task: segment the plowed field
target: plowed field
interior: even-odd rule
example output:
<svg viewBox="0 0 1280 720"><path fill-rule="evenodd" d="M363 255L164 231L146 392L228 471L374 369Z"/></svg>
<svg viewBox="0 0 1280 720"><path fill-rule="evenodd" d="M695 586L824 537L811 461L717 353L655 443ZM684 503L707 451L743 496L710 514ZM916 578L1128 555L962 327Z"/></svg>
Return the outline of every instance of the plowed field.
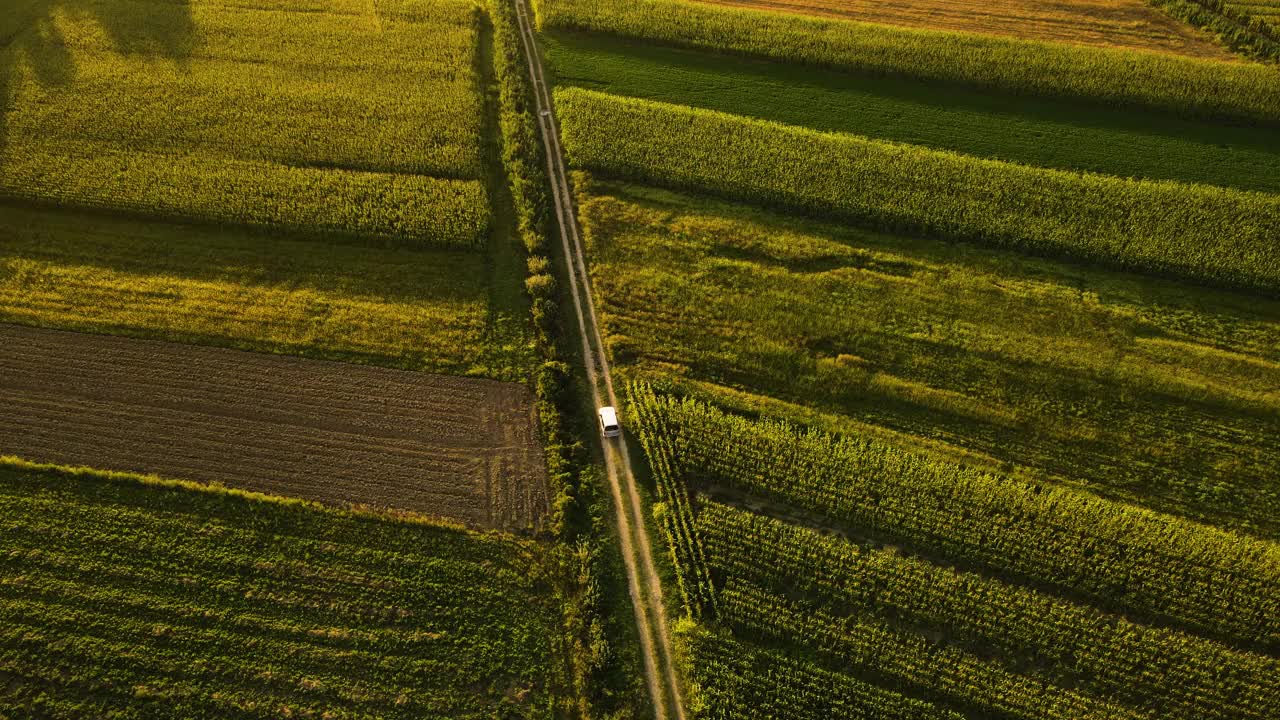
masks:
<svg viewBox="0 0 1280 720"><path fill-rule="evenodd" d="M714 4L846 18L859 21L935 29L1009 36L1021 38L1097 46L1157 51L1190 56L1229 59L1233 55L1196 29L1169 16L1141 0L1068 0L1048 3L1029 0L992 0L982 3L965 0L920 0L883 2L870 0L703 0Z"/></svg>
<svg viewBox="0 0 1280 720"><path fill-rule="evenodd" d="M474 526L520 528L538 523L548 504L545 470L538 440L532 392L519 384L416 373L289 357L0 325L0 452L36 461L154 474L336 504L364 504L457 519Z"/></svg>

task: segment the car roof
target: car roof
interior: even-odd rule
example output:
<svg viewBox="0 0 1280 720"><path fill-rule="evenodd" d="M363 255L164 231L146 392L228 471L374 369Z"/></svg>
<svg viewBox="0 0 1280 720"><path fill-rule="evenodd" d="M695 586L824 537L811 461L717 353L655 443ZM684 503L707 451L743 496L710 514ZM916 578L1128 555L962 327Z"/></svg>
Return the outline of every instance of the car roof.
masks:
<svg viewBox="0 0 1280 720"><path fill-rule="evenodd" d="M617 424L617 417L615 408L608 406L599 408L599 415L602 421L606 424Z"/></svg>

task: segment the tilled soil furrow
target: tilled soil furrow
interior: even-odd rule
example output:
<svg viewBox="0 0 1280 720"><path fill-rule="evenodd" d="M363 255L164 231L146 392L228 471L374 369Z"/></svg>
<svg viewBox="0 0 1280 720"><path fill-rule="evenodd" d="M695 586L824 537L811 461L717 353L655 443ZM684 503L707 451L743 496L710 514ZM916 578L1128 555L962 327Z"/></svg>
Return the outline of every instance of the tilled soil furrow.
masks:
<svg viewBox="0 0 1280 720"><path fill-rule="evenodd" d="M244 456L256 450L269 450L277 459L304 458L314 455L351 455L355 460L368 456L383 464L395 458L411 465L416 460L422 460L424 472L475 473L479 461L469 452L478 449L473 447L436 446L431 444L348 434L300 426L288 427L293 446L283 447L264 431L273 428L269 423L228 423L221 418L177 411L158 411L150 407L141 411L131 406L115 403L95 403L31 395L15 396L0 388L0 399L15 409L26 406L32 414L58 421L59 425L75 425L96 431L100 439L126 439L144 428L147 434L163 435L168 426L182 426L195 444L203 440L223 446L227 437L237 440L237 455ZM48 423L27 422L15 415L12 426L38 428ZM491 452L499 452L504 448L485 448Z"/></svg>
<svg viewBox="0 0 1280 720"><path fill-rule="evenodd" d="M216 374L222 371L230 371L229 380L263 385L269 390L278 373L293 375L299 382L331 383L335 392L343 392L352 397L365 397L372 391L429 389L438 397L477 397L496 391L507 396L519 395L519 387L497 381L423 374L407 371L275 355L246 353L229 349L208 348L209 356L189 357L187 353L171 351L172 347L184 347L158 342L100 336L105 344L92 356L75 356L71 361L97 367L112 363L125 367L111 367L108 371L117 374L138 374L144 372L161 372L177 378L200 379L186 370L197 368ZM51 352L63 351L67 354L78 351L82 343L68 341L64 338L46 339L14 336L7 325L4 335L14 349L6 359L28 356L41 357Z"/></svg>
<svg viewBox="0 0 1280 720"><path fill-rule="evenodd" d="M33 446L44 438L55 445L62 442L70 446L75 440L55 428L77 427L83 431L77 434L99 456L137 465L141 460L124 461L139 456L133 437L160 437L166 427L183 427L186 433L183 452L173 452L165 462L165 467L181 467L191 472L176 477L221 480L229 474L209 465L208 458L234 443L237 459L251 462L276 476L296 476L300 479L319 462L336 469L322 476L327 480L372 483L394 469L394 475L413 474L429 481L436 491L459 486L457 493L474 493L474 482L469 479L478 471L475 459L452 457L448 449L437 452L388 448L383 454L330 436L298 437L298 444L314 448L284 448L272 444L255 428L226 427L220 424L202 425L199 417L170 417L150 418L123 408L92 407L9 398L0 391L0 400L15 408L26 408L35 420L17 419L0 432L0 450L15 445ZM416 481L405 491L417 486Z"/></svg>
<svg viewBox="0 0 1280 720"><path fill-rule="evenodd" d="M341 504L356 503L451 517L477 525L514 528L536 526L548 508L547 484L532 393L525 386L488 380L440 376L316 360L21 327L0 324L0 452L42 461L162 475Z"/></svg>
<svg viewBox="0 0 1280 720"><path fill-rule="evenodd" d="M108 355L90 360L79 359L69 366L49 367L38 353L16 361L5 360L0 367L10 379L5 384L45 389L57 387L59 391L105 401L123 396L161 406L200 401L211 411L270 421L285 419L299 413L325 418L329 423L357 428L376 427L388 432L406 432L405 428L432 416L456 416L460 419L487 399L484 393L436 397L435 388L388 385L371 389L368 397L336 392L333 381L301 378L295 383L278 375L259 375L248 382L234 374L234 368L193 366L182 376L165 367L149 369L144 373L120 373L117 368L127 365L132 358ZM454 422L440 429L446 434L470 438L483 431L480 423ZM252 396L258 401L250 405L236 400Z"/></svg>
<svg viewBox="0 0 1280 720"><path fill-rule="evenodd" d="M209 452L170 456L158 462L149 455L164 448L129 442L134 438L113 436L109 429L119 424L106 427L103 433L72 436L39 430L28 434L21 454L33 460L69 465L85 465L123 471L149 473L207 482L217 482L232 487L271 494L293 495L330 503L351 503L385 505L429 514L453 517L470 522L482 522L486 515L478 509L486 502L469 482L459 482L457 476L420 476L420 482L405 483L403 468L389 468L376 462L350 462L342 475L309 473L314 464L283 461L264 462L257 474L231 474L222 467L208 463ZM0 449L10 453L10 444L0 438ZM375 500L381 497L395 497L394 504ZM225 443L206 443L216 448L225 447Z"/></svg>

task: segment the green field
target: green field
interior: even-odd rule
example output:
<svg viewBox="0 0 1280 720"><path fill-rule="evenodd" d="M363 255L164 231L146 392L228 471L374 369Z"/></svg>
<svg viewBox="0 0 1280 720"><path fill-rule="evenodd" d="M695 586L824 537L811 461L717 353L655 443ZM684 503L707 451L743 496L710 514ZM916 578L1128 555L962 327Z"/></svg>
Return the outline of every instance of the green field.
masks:
<svg viewBox="0 0 1280 720"><path fill-rule="evenodd" d="M499 57L506 52L484 5L452 0L22 0L0 13L0 322L191 343L529 383L541 358L524 284L526 260L498 124L513 109ZM0 614L0 717L551 718L587 706L596 667L569 669L596 608L580 598L595 577L588 561L566 578L562 537L543 530L537 540L430 525L413 517L385 516L123 477L32 468L7 458L0 467Z"/></svg>
<svg viewBox="0 0 1280 720"><path fill-rule="evenodd" d="M520 382L523 443L536 420L548 478L546 519L523 535L469 530L416 515L320 504L101 470L38 465L0 453L0 718L514 718L639 720L682 694L685 720L1276 720L1280 686L1280 85L1269 0L1148 0L1190 36L1219 44L1203 57L864 23L802 14L796 2L765 12L694 0L531 0L556 112L539 115L510 0L0 0L0 322ZM562 163L544 157L539 128L560 130L592 297L572 297L549 191ZM22 407L95 410L93 388L46 389L2 382L4 365L50 369L0 348L0 386L18 400L0 422L34 428ZM625 438L600 447L583 368L600 349L616 386ZM1139 0L1067 3L1104 36ZM464 445L454 459L503 493L509 467ZM602 460L631 457L640 487L615 469ZM476 413L501 438L507 417ZM602 349L579 307L599 315ZM436 417L407 432L449 432ZM227 405L253 414L262 396Z"/></svg>
<svg viewBox="0 0 1280 720"><path fill-rule="evenodd" d="M839 430L872 426L900 443L934 448L969 462L1022 470L1171 512L1220 521L1271 536L1280 535L1280 495L1274 482L1280 447L1273 420L1280 409L1280 304L1269 301L973 248L812 223L667 193L599 182L579 199L608 345L629 376L670 384L683 392L701 393L744 411L766 412Z"/></svg>
<svg viewBox="0 0 1280 720"><path fill-rule="evenodd" d="M170 218L284 228L316 234L383 236L416 245L483 246L490 223L481 150L485 111L480 92L480 10L468 2L387 0L376 5L346 2L173 3L142 0L92 0L69 7L53 0L40 0L18 10L0 66L8 100L0 140L0 195L61 205L114 209Z"/></svg>
<svg viewBox="0 0 1280 720"><path fill-rule="evenodd" d="M1280 3L1275 0L1228 0L1225 5L1247 15L1258 19L1275 27L1280 31Z"/></svg>
<svg viewBox="0 0 1280 720"><path fill-rule="evenodd" d="M1189 720L1267 718L1279 694L1280 550L1276 545L1084 494L975 470L852 434L836 437L780 423L733 417L700 402L656 396L644 386L632 386L628 411L657 477L665 527L689 523L695 543L678 564L686 588L694 576L708 571L717 584L711 599L683 596L691 611L767 647L786 647L815 664L789 668L784 700L803 708L816 685L846 685L858 679L972 717L1049 719L1175 717ZM689 647L692 676L715 689L737 672L715 649L709 657L694 636ZM677 513L672 490L685 486L698 493L696 508ZM894 718L929 712L882 701ZM737 717L732 701L721 700L712 716ZM847 699L868 705L865 688ZM740 510L707 499L724 498Z"/></svg>
<svg viewBox="0 0 1280 720"><path fill-rule="evenodd" d="M584 87L614 94L698 107L827 131L847 133L1041 167L1087 171L1118 176L1182 181L1269 192L1280 192L1280 147L1273 128L1213 124L1121 109L1108 109L1064 101L978 91L969 88L891 77L848 73L650 45L578 33L558 33L545 37L545 53L560 85Z"/></svg>
<svg viewBox="0 0 1280 720"><path fill-rule="evenodd" d="M0 468L0 520L6 540L0 560L0 669L6 680L0 690L0 712L15 717L196 717L249 718L308 717L519 718L550 717L555 669L553 652L560 612L549 596L542 547L529 542L400 519L354 514L257 496L3 464Z"/></svg>
<svg viewBox="0 0 1280 720"><path fill-rule="evenodd" d="M366 2L351 0L236 1L91 0L73 7L51 0L28 0L4 20L0 74L9 102L0 117L0 311L4 321L380 364L418 370L526 381L534 364L533 334L522 287L525 268L496 139L497 110L483 92L495 85L492 31L478 5L450 0Z"/></svg>
<svg viewBox="0 0 1280 720"><path fill-rule="evenodd" d="M570 88L556 91L568 161L578 167L638 182L701 192L870 227L995 246L1028 253L1070 257L1109 266L1257 290L1274 296L1280 289L1280 258L1274 251L1280 225L1280 196L1165 181L1147 181L1036 168L842 134L822 132L715 112Z"/></svg>

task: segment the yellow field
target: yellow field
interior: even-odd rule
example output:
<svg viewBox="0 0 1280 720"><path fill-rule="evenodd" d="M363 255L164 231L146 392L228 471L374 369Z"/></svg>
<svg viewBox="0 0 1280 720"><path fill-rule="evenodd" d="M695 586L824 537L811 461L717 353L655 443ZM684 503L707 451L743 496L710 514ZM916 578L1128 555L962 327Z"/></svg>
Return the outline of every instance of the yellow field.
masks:
<svg viewBox="0 0 1280 720"><path fill-rule="evenodd" d="M1087 45L1157 51L1204 58L1230 59L1234 56L1203 33L1162 13L1142 0L1061 0L1050 3L1033 0L894 0L704 0L713 4L838 17L861 21L913 27L982 33Z"/></svg>

